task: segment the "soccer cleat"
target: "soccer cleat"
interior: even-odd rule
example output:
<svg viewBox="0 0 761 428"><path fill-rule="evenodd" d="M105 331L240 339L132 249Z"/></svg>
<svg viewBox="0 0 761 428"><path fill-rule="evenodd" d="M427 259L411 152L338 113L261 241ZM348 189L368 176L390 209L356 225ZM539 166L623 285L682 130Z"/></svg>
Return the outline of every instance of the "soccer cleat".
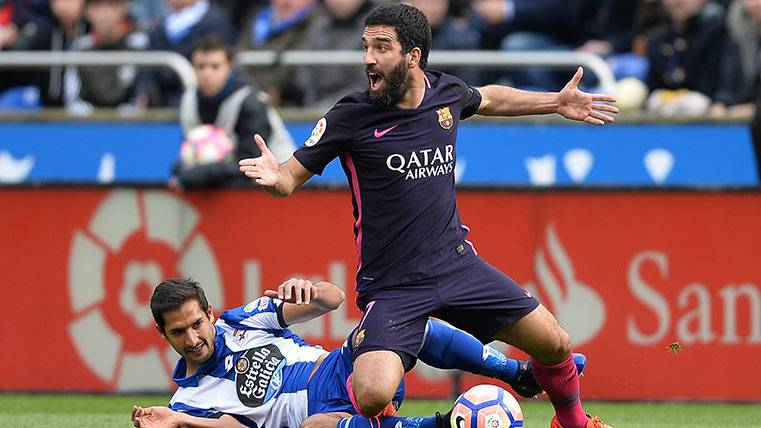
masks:
<svg viewBox="0 0 761 428"><path fill-rule="evenodd" d="M603 422L599 417L587 415L589 418L586 423L585 428L613 428L613 427ZM554 416L550 424L550 428L564 428L559 422L556 415Z"/></svg>
<svg viewBox="0 0 761 428"><path fill-rule="evenodd" d="M397 416L397 410L392 401L375 417L378 417Z"/></svg>
<svg viewBox="0 0 761 428"><path fill-rule="evenodd" d="M520 361L517 373L514 381L510 385L515 392L525 398L532 398L543 392L536 382L535 378L531 369L531 360L527 361ZM582 375L587 363L587 359L585 355L580 353L574 353L573 357L579 376Z"/></svg>
<svg viewBox="0 0 761 428"><path fill-rule="evenodd" d="M451 428L451 415L452 411L451 408L448 412L442 415L439 411L435 412L436 428Z"/></svg>

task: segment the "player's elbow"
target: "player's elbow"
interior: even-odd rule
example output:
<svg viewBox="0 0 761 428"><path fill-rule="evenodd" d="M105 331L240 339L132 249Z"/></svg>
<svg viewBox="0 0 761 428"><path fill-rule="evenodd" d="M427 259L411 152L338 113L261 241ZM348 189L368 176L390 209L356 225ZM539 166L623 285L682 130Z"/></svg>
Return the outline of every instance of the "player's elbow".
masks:
<svg viewBox="0 0 761 428"><path fill-rule="evenodd" d="M323 281L320 285L321 285L324 291L323 292L326 297L324 300L324 308L330 311L336 310L345 300L345 292L335 285L327 281Z"/></svg>
<svg viewBox="0 0 761 428"><path fill-rule="evenodd" d="M334 310L338 308L345 300L345 294L341 289L337 289L337 290L334 302L335 303L331 310Z"/></svg>

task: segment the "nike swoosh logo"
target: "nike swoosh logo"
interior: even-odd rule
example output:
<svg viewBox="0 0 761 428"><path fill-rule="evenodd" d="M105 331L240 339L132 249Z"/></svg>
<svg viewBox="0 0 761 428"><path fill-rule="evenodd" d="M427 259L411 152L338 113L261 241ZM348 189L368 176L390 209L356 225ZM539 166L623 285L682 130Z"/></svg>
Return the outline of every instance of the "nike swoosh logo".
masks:
<svg viewBox="0 0 761 428"><path fill-rule="evenodd" d="M397 127L399 125L395 125L391 127L384 130L380 131L377 129L374 130L374 137L376 138L380 138Z"/></svg>

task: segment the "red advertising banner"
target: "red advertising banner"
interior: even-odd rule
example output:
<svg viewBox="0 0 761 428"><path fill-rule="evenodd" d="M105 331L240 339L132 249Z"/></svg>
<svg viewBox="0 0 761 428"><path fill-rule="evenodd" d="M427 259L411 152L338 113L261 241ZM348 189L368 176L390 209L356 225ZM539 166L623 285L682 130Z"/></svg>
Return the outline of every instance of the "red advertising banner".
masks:
<svg viewBox="0 0 761 428"><path fill-rule="evenodd" d="M219 310L243 304L292 275L329 280L348 290L347 304L327 316L296 328L297 332L328 349L339 345L361 314L353 304L355 260L349 192L303 191L287 199L273 199L262 192L232 191L177 194L161 190L111 189L3 189L0 193L0 296L4 303L0 321L7 327L0 350L0 390L169 391L169 374L177 357L156 334L147 304L154 284L167 277L189 274L203 283L213 306ZM585 398L761 401L761 376L754 367L761 358L761 193L595 193L555 192L527 193L460 192L461 216L472 231L471 238L481 256L528 287L558 318L571 335L576 350L588 354L589 366L581 384ZM452 387L450 374L419 365L408 377L409 396L449 397ZM465 375L464 387L484 380ZM498 348L519 357L517 349Z"/></svg>

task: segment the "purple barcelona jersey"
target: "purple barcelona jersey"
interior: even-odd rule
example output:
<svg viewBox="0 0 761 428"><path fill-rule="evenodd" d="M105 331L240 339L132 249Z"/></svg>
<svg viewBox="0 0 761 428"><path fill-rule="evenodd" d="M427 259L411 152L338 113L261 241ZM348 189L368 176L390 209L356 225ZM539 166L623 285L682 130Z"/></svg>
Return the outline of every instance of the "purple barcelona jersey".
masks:
<svg viewBox="0 0 761 428"><path fill-rule="evenodd" d="M352 192L355 222L354 229L359 257L357 276L357 290L361 294L438 276L467 265L476 260L475 251L466 239L468 228L461 223L455 199L455 182L456 140L459 121L473 115L481 104L480 92L455 77L437 72L426 72L426 91L421 105L415 109L381 108L371 105L368 91L353 93L343 98L320 119L308 140L294 155L302 165L314 174L321 174L328 163L339 155Z"/></svg>

